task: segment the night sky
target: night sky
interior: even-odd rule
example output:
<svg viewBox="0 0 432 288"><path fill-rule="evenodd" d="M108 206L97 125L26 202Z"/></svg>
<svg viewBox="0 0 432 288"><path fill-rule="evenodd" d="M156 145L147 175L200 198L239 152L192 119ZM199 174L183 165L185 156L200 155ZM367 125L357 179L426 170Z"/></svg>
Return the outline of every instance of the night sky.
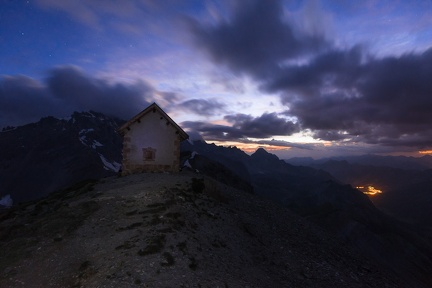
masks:
<svg viewBox="0 0 432 288"><path fill-rule="evenodd" d="M25 124L49 115L65 119L75 111L93 110L128 120L154 100L178 123L192 135L199 133L206 141L226 145L235 145L249 152L261 146L284 158L299 156L323 157L366 153L421 156L432 149L432 1L324 1L222 0L218 1L102 0L0 0L0 127Z"/></svg>

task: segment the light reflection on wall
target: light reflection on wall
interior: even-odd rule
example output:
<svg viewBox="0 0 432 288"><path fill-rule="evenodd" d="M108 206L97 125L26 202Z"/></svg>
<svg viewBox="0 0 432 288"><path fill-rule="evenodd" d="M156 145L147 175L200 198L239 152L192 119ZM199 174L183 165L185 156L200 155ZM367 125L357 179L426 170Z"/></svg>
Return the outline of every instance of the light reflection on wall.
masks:
<svg viewBox="0 0 432 288"><path fill-rule="evenodd" d="M368 186L356 186L356 188L365 194L370 195L374 195L383 193L383 191L376 188L370 185Z"/></svg>

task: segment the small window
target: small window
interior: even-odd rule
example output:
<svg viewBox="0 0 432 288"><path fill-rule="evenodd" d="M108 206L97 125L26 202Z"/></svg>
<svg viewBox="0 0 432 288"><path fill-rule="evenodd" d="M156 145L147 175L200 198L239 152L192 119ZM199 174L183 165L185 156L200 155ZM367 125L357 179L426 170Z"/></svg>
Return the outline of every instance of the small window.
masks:
<svg viewBox="0 0 432 288"><path fill-rule="evenodd" d="M155 159L156 149L149 147L147 148L143 148L143 160L146 161L154 161Z"/></svg>

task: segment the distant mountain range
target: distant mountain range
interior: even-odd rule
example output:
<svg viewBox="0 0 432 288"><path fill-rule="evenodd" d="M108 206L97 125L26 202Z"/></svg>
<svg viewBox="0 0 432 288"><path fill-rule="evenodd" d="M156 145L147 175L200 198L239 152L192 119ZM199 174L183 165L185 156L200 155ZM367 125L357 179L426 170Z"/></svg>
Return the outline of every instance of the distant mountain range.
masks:
<svg viewBox="0 0 432 288"><path fill-rule="evenodd" d="M308 167L293 166L262 149L258 150L250 156L235 147L222 147L200 141L182 143L183 157L188 161L188 166L212 177L217 176L218 180L224 182L224 177L227 173L219 172L216 176L214 167L230 171L229 182L240 183L246 182L251 185L255 194L275 200L334 234L356 248L380 265L389 269L394 273L410 281L414 279L413 287L426 283L432 284L428 275L432 268L432 245L427 241L431 236L429 231L397 221L378 210L371 202L368 197L350 185L343 184L328 172ZM236 175L238 180L234 181Z"/></svg>
<svg viewBox="0 0 432 288"><path fill-rule="evenodd" d="M432 228L432 156L427 155L420 158L399 156L398 157L365 155L366 156L344 157L339 157L316 160L309 158L294 158L286 160L287 163L298 165L303 165L324 171L329 173L343 183L351 184L353 186L372 186L383 191L382 194L371 196L370 198L376 206L387 213L405 221L426 225Z"/></svg>
<svg viewBox="0 0 432 288"><path fill-rule="evenodd" d="M398 221L386 215L376 208L368 197L352 186L353 182L346 181L341 175L348 168L364 164L345 164L339 161L318 163L313 167L297 166L289 164L263 149L259 149L250 156L236 147L222 147L200 141L183 141L181 149L181 155L184 168L209 176L229 186L273 200L332 233L377 263L416 287L427 287L432 285L432 281L429 276L432 269L432 244L426 240L432 235L428 230L419 230L418 226L409 225ZM116 130L124 122L95 112L73 113L70 119L43 118L38 122L0 132L0 196L4 197L9 194L15 203L39 198L78 182L90 179L98 179L116 174L120 166L122 141ZM398 171L402 169L396 168L365 165L366 169L384 169L384 171ZM329 169L339 165L346 165L340 169ZM418 168L413 173L427 173ZM365 175L361 182L366 183L368 179ZM369 177L375 177L381 174L373 173ZM326 169L317 165L330 165ZM387 163L394 161L388 158ZM388 193L382 195L397 195Z"/></svg>
<svg viewBox="0 0 432 288"><path fill-rule="evenodd" d="M329 161L346 161L352 164L358 164L372 166L376 166L393 168L397 168L407 170L419 170L432 169L432 156L428 155L425 155L421 157L393 156L386 156L376 155L366 154L368 155L352 156L337 156L328 158L314 159L310 157L296 157L284 160L288 163L293 164L291 165L312 166L322 164Z"/></svg>

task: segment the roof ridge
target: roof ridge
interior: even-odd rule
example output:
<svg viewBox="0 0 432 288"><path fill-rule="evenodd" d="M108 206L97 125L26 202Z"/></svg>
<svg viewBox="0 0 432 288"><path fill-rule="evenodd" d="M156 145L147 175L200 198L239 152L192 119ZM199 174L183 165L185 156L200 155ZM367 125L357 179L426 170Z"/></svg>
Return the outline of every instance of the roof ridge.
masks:
<svg viewBox="0 0 432 288"><path fill-rule="evenodd" d="M124 131L130 127L133 123L138 122L140 118L141 118L146 114L154 109L158 110L179 132L183 139L185 140L189 138L189 136L172 118L155 102L151 104L139 113L134 116L117 130L119 133L124 134Z"/></svg>

